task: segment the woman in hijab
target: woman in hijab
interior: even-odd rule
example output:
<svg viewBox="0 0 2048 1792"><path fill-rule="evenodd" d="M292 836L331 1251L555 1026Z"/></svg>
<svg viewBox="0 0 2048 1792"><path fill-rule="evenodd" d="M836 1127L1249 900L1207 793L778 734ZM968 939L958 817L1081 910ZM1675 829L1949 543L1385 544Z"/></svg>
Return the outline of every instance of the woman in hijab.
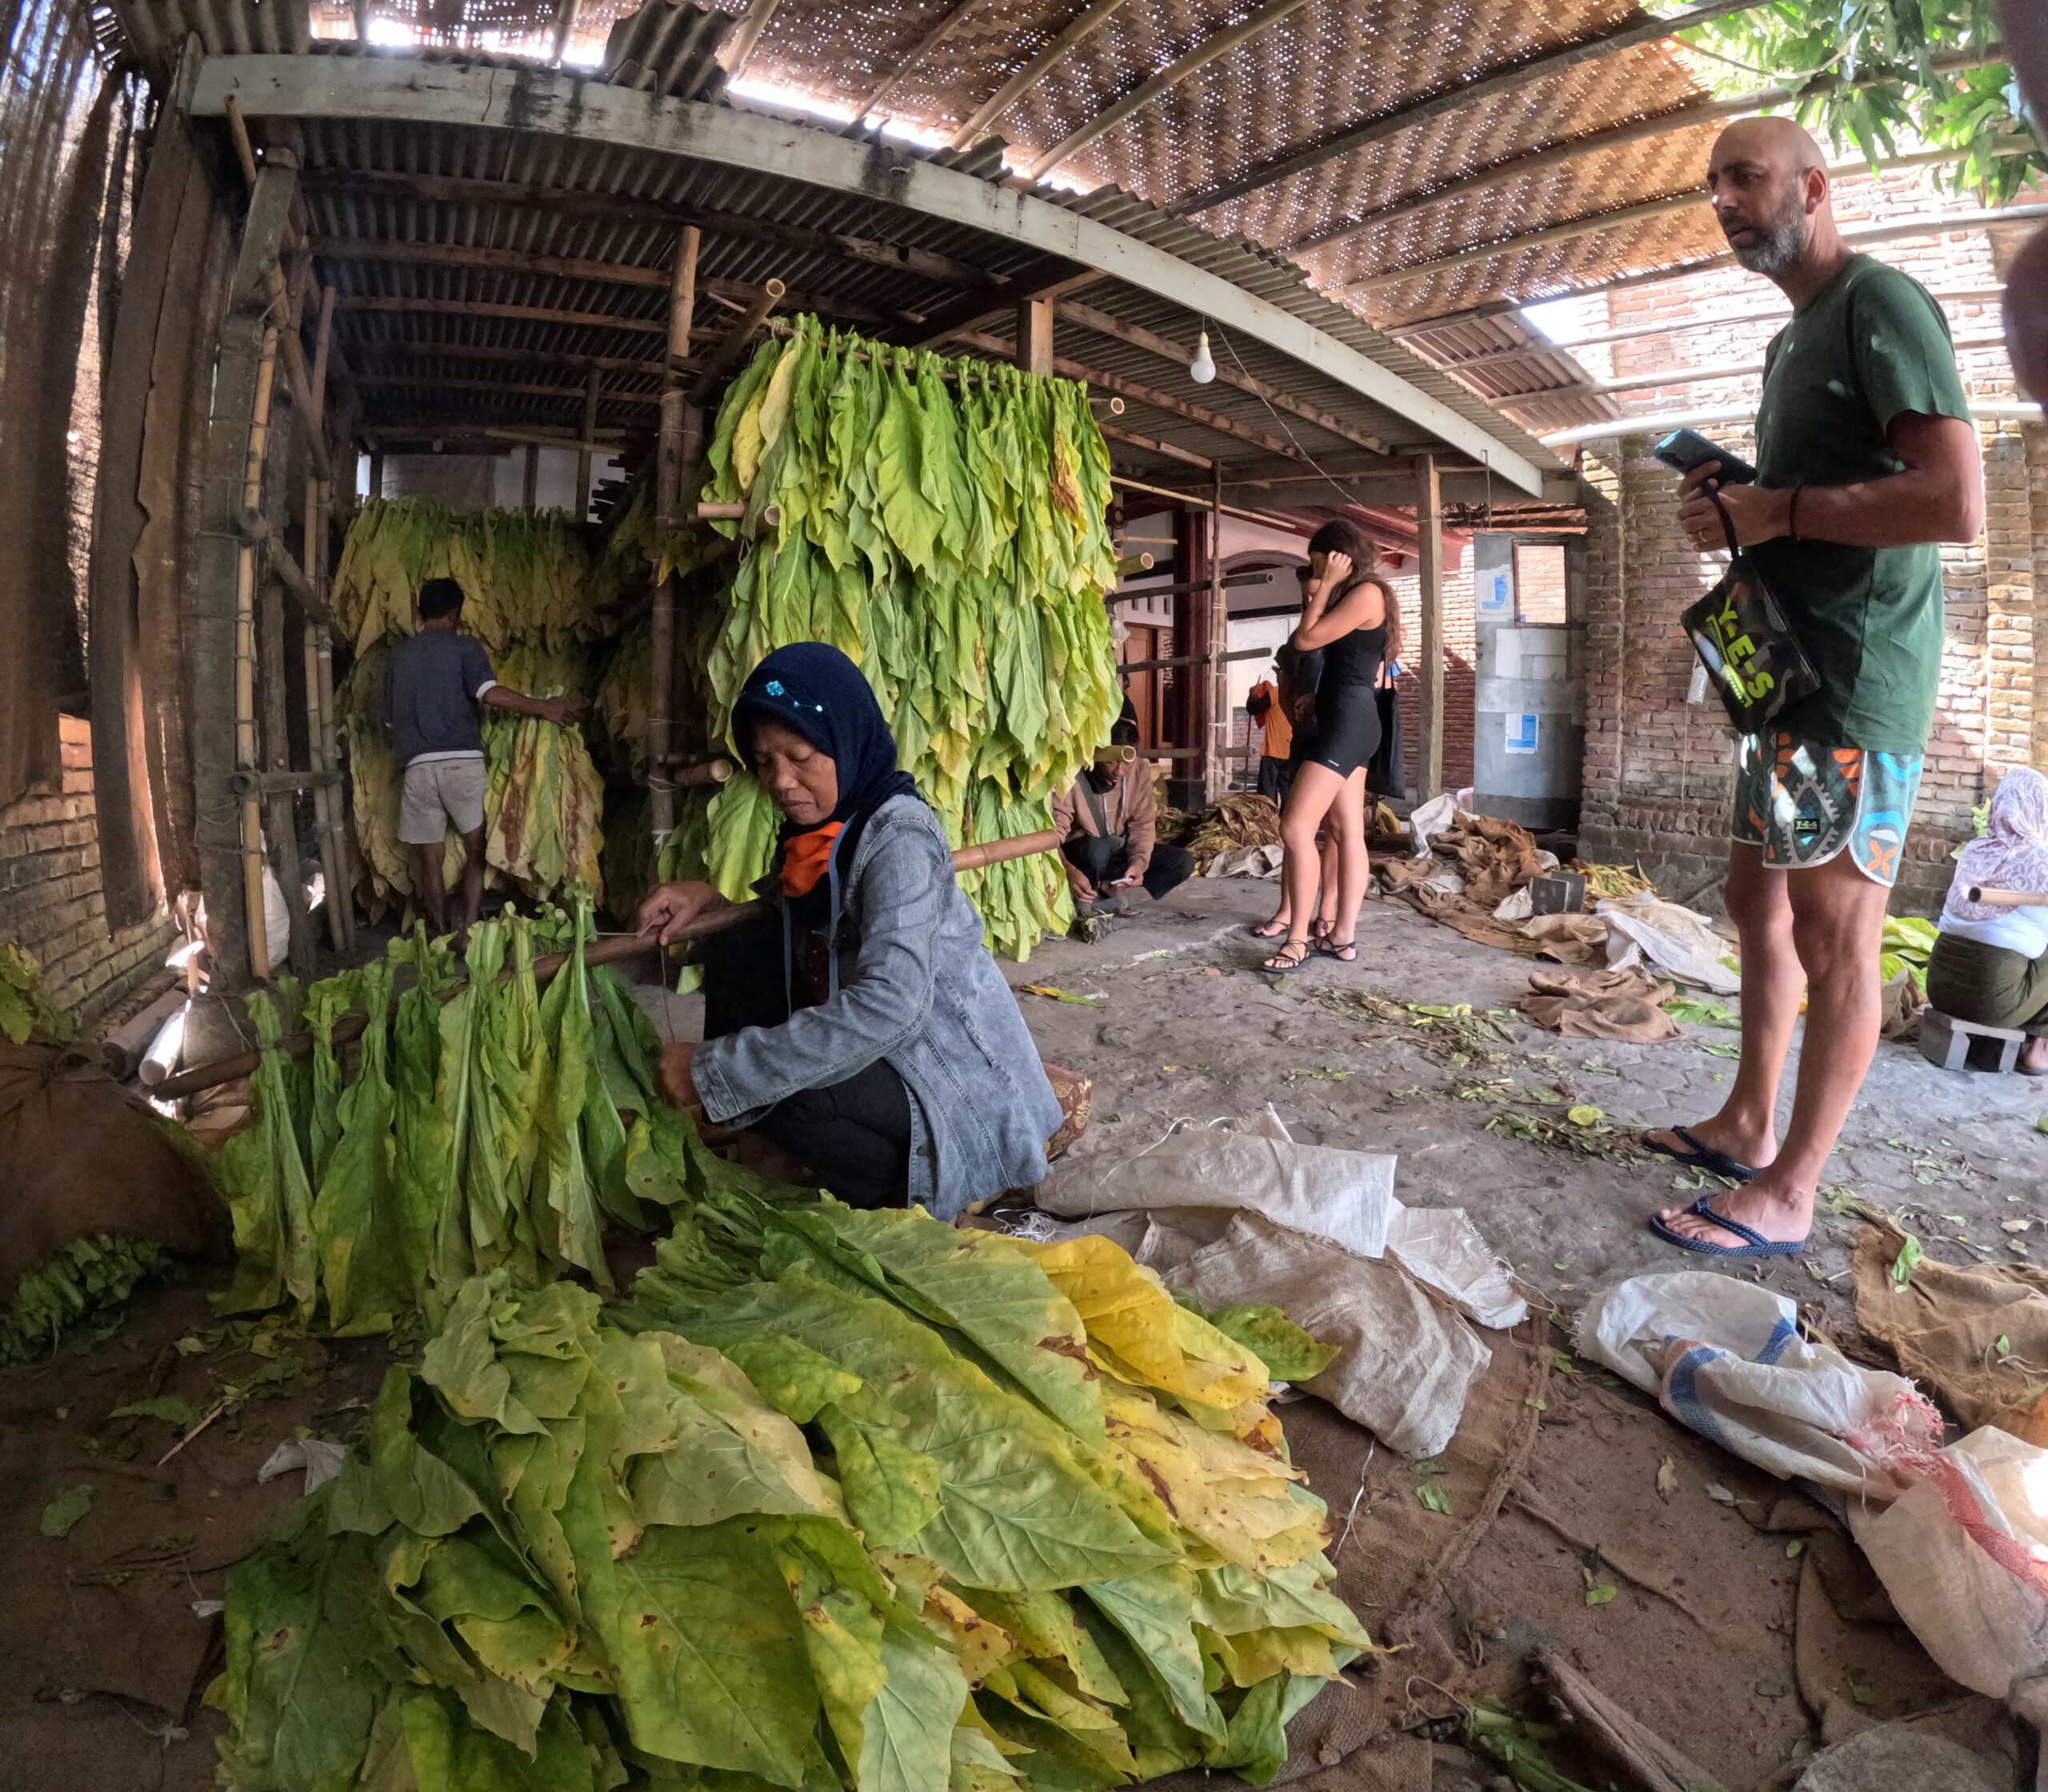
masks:
<svg viewBox="0 0 2048 1792"><path fill-rule="evenodd" d="M705 1044L668 1046L662 1065L666 1092L703 1123L754 1133L782 1149L842 1200L867 1207L914 1202L949 1219L974 1202L1043 1178L1046 1144L1063 1117L1013 995L982 943L982 922L958 888L943 830L903 770L878 703L858 667L834 646L805 642L776 650L754 670L734 706L732 732L748 764L785 818L779 850L760 891L768 906L759 918L718 934L705 952ZM722 901L706 883L662 886L642 906L639 926L666 940Z"/></svg>
<svg viewBox="0 0 2048 1792"><path fill-rule="evenodd" d="M2048 1075L2048 906L1970 900L1971 890L2048 895L2048 778L2029 766L2007 770L1988 804L1987 834L1963 848L1946 903L1927 974L1927 998L1935 1010L1973 1024L2024 1030L2030 1036L2018 1067L2028 1075Z"/></svg>

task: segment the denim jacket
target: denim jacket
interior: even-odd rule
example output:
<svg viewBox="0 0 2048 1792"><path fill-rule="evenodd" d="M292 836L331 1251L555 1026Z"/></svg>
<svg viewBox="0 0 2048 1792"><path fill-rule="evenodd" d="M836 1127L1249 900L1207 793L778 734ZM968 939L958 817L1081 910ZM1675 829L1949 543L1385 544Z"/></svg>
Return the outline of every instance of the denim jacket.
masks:
<svg viewBox="0 0 2048 1792"><path fill-rule="evenodd" d="M1060 1111L1014 997L982 942L982 922L958 887L938 819L921 799L902 795L883 803L866 826L848 873L842 910L857 941L832 998L774 1028L746 1028L699 1047L692 1074L706 1115L719 1123L746 1126L775 1103L801 1090L831 1086L882 1060L897 1071L914 1099L908 1198L944 1219L1007 1189L1035 1186L1046 1174L1045 1144L1060 1124Z"/></svg>

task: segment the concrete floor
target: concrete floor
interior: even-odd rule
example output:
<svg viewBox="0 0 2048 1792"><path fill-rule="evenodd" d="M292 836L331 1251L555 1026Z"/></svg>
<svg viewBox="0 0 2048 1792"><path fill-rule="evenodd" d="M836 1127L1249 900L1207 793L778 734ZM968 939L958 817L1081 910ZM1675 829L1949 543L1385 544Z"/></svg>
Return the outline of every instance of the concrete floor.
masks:
<svg viewBox="0 0 2048 1792"><path fill-rule="evenodd" d="M1487 1129L1502 1114L1558 1114L1575 1103L1598 1106L1610 1121L1652 1126L1702 1118L1718 1108L1734 1068L1734 1031L1688 1026L1684 1040L1649 1046L1564 1039L1506 1015L1497 1062L1458 1066L1378 1025L1325 1007L1317 996L1352 990L1400 1002L1507 1010L1527 986L1530 961L1474 943L1396 902L1366 902L1354 966L1318 958L1301 974L1276 981L1257 969L1266 947L1242 930L1270 912L1274 886L1237 879L1195 882L1121 926L1099 945L1048 942L1026 966L1005 966L1014 986L1035 982L1107 998L1099 1009L1019 994L1044 1055L1095 1078L1094 1126L1080 1150L1136 1148L1184 1117L1200 1121L1255 1111L1270 1101L1300 1139L1398 1154L1397 1191L1411 1206L1463 1206L1523 1278L1563 1308L1577 1307L1592 1288L1647 1270L1698 1266L1646 1230L1645 1215L1673 1201L1685 1178L1668 1162L1617 1163ZM1830 1166L1828 1187L1896 1214L1926 1240L1929 1254L1957 1263L2048 1255L2048 1226L2008 1234L2002 1222L2048 1217L2048 1139L2036 1127L2048 1109L2048 1086L2029 1078L1938 1071L1910 1045L1884 1043ZM1848 1251L1864 1222L1851 1213L1822 1213L1806 1258L1741 1266L1741 1272L1846 1319ZM1506 1082L1563 1094L1567 1102L1533 1106L1495 1092ZM1782 1097L1789 1112L1798 1047Z"/></svg>

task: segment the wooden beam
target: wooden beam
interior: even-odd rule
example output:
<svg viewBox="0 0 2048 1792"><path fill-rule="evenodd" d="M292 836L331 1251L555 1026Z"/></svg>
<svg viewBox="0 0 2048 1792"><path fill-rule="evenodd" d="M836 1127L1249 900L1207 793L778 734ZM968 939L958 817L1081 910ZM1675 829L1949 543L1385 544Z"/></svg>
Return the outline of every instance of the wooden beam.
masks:
<svg viewBox="0 0 2048 1792"><path fill-rule="evenodd" d="M1306 458L1290 442L1171 394L1057 354L1052 362L1052 371L1062 377L1085 382L1092 388L1115 393L1130 401L1142 403L1233 438L1301 462ZM1014 359L1015 346L1000 338L975 334L961 335L955 338L995 359Z"/></svg>
<svg viewBox="0 0 2048 1792"><path fill-rule="evenodd" d="M525 446L522 487L522 502L525 508L532 510L537 507L540 444L530 441Z"/></svg>
<svg viewBox="0 0 2048 1792"><path fill-rule="evenodd" d="M537 138L597 154L599 145L758 174L762 170L822 191L873 198L881 181L891 205L1001 242L1067 259L1210 318L1242 340L1257 341L1404 419L1406 438L1487 462L1506 485L1533 495L1542 489L1542 468L1504 424L1496 428L1418 386L1390 359L1378 358L1316 322L1314 307L1301 316L1194 262L1038 195L766 113L618 89L539 67L391 58L260 54L207 57L193 83L194 114L216 116L234 95L255 116L348 119L368 130L406 122Z"/></svg>
<svg viewBox="0 0 2048 1792"><path fill-rule="evenodd" d="M980 0L957 0L874 86L861 103L848 130L857 132L870 114L894 94L904 80L925 57L949 38Z"/></svg>
<svg viewBox="0 0 2048 1792"><path fill-rule="evenodd" d="M706 357L703 367L690 388L686 397L690 404L703 406L715 394L718 384L782 297L785 290L781 281L771 278L760 289L753 303L733 323Z"/></svg>
<svg viewBox="0 0 2048 1792"><path fill-rule="evenodd" d="M1065 256L1049 255L1037 259L1005 279L988 283L919 319L914 346L934 349L962 333L984 329L1024 305L1037 300L1055 300L1098 282L1103 276L1095 270L1079 269Z"/></svg>
<svg viewBox="0 0 2048 1792"><path fill-rule="evenodd" d="M1333 133L1315 143L1266 159L1234 175L1186 195L1167 208L1179 215L1195 214L1384 141L1396 134L1454 110L1464 110L1503 93L1587 62L1669 38L1682 30L1723 16L1756 9L1762 0L1706 0L1682 13L1656 18L1637 14L1591 35L1554 48L1508 59L1440 90Z"/></svg>
<svg viewBox="0 0 2048 1792"><path fill-rule="evenodd" d="M665 373L657 454L654 508L660 538L665 540L682 524L686 414L694 406L681 380L693 327L701 230L688 225L680 232L671 282L668 365ZM649 780L653 850L658 858L675 824L675 784L660 773L673 755L677 579L672 575L658 578L652 593L648 749L655 773ZM711 351L714 362L726 348L722 342Z"/></svg>
<svg viewBox="0 0 2048 1792"><path fill-rule="evenodd" d="M1015 330L1015 359L1019 367L1027 373L1042 376L1051 375L1054 365L1054 310L1052 300L1033 298L1022 302L1017 306Z"/></svg>
<svg viewBox="0 0 2048 1792"><path fill-rule="evenodd" d="M1704 191L1697 190L1612 209L1604 212L1566 221L1525 234L1471 246L1426 262L1386 268L1336 289L1345 297L1354 296L1426 278L1433 278L1466 266L1679 214L1708 204Z"/></svg>
<svg viewBox="0 0 2048 1792"><path fill-rule="evenodd" d="M590 371L651 376L661 374L664 363L659 359L528 350L501 346L358 338L354 343L356 354L370 359L386 355L415 359L470 360L519 366L534 369L586 374Z"/></svg>
<svg viewBox="0 0 2048 1792"><path fill-rule="evenodd" d="M1065 138L1034 159L1028 169L1032 179L1040 179L1218 58L1278 23L1306 3L1306 0L1266 0L1246 17L1210 34L1166 66L1106 105Z"/></svg>
<svg viewBox="0 0 2048 1792"><path fill-rule="evenodd" d="M1038 56L1010 78L954 131L946 146L956 151L967 147L1022 94L1041 82L1070 52L1116 14L1128 0L1100 0L1077 14Z"/></svg>
<svg viewBox="0 0 2048 1792"><path fill-rule="evenodd" d="M358 376L358 385L368 390L419 390L490 395L504 395L574 402L587 397L587 387L465 378L397 374ZM660 405L658 394L612 391L603 394L605 402L653 408ZM590 382L598 379L598 370L590 370Z"/></svg>
<svg viewBox="0 0 2048 1792"><path fill-rule="evenodd" d="M1229 607L1222 565L1222 529L1223 516L1222 474L1219 467L1211 472L1211 502L1206 520L1207 574L1206 641L1213 662L1206 669L1193 669L1193 675L1207 678L1206 709L1210 723L1205 798L1211 806L1219 801L1227 789L1230 707L1228 699L1227 646L1229 631Z"/></svg>
<svg viewBox="0 0 2048 1792"><path fill-rule="evenodd" d="M1233 366L1218 365L1217 379L1383 458L1392 451L1384 440L1316 406L1295 398ZM1085 303L1062 300L1059 310L1083 327L1153 354L1184 369L1190 364L1194 350L1141 327L1127 323Z"/></svg>
<svg viewBox="0 0 2048 1792"><path fill-rule="evenodd" d="M467 300L454 300L340 294L336 301L338 310L378 314L410 314L498 318L514 322L554 324L658 335L666 334L668 326L666 318L644 319L619 317L610 314Z"/></svg>
<svg viewBox="0 0 2048 1792"><path fill-rule="evenodd" d="M367 171L326 167L302 177L310 191L341 194L379 194L456 205L500 205L526 209L572 212L578 216L677 226L694 225L702 230L744 241L768 240L802 249L843 254L850 258L954 285L972 286L986 283L986 272L945 254L851 234L794 225L709 208L550 185L402 171Z"/></svg>
<svg viewBox="0 0 2048 1792"><path fill-rule="evenodd" d="M1206 470L1217 464L1209 458L1163 441L1149 438L1105 422L1098 425L1106 440L1122 443Z"/></svg>
<svg viewBox="0 0 2048 1792"><path fill-rule="evenodd" d="M1442 789L1445 675L1442 578L1442 498L1438 466L1434 458L1425 454L1414 459L1414 501L1417 511L1422 706L1422 761L1416 794L1418 802L1427 802Z"/></svg>
<svg viewBox="0 0 2048 1792"><path fill-rule="evenodd" d="M314 254L327 258L526 273L666 291L670 284L671 270L480 246L372 238L318 237L310 244ZM880 313L819 294L790 293L789 302L799 308L854 319L882 322ZM762 290L756 283L699 278L698 291L744 305L758 298Z"/></svg>

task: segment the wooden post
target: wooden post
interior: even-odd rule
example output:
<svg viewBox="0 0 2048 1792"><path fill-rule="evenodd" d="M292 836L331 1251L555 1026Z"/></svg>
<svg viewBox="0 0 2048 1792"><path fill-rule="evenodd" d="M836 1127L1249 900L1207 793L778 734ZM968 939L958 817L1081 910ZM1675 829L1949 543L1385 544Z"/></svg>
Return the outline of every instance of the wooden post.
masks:
<svg viewBox="0 0 2048 1792"><path fill-rule="evenodd" d="M1439 793L1443 786L1443 755L1445 672L1443 639L1442 507L1439 472L1434 455L1424 454L1415 457L1420 620L1420 662L1418 679L1422 703L1422 757L1417 772L1417 801L1425 802Z"/></svg>
<svg viewBox="0 0 2048 1792"><path fill-rule="evenodd" d="M1207 759L1202 765L1206 802L1213 805L1226 794L1230 762L1229 755L1231 714L1228 695L1228 597L1223 582L1221 546L1222 473L1220 466L1213 470L1211 504L1207 515L1208 587L1206 595L1208 610L1209 664L1195 670L1208 680L1207 705L1210 722Z"/></svg>
<svg viewBox="0 0 2048 1792"><path fill-rule="evenodd" d="M586 520L589 514L592 464L591 453L586 445L580 450L577 459L574 517L578 522ZM600 379L599 373L594 368L587 376L582 417L582 441L587 445L593 439L596 424Z"/></svg>
<svg viewBox="0 0 2048 1792"><path fill-rule="evenodd" d="M686 475L686 414L692 408L682 381L682 368L689 354L701 231L696 226L685 226L680 232L672 275L667 358L661 404L655 499L658 532L665 542L684 521L682 487ZM657 857L675 826L675 787L666 767L673 750L676 579L672 573L658 579L653 594L650 637L651 682L649 717L650 819Z"/></svg>
<svg viewBox="0 0 2048 1792"><path fill-rule="evenodd" d="M368 498L372 500L380 499L383 494L384 454L381 449L372 448L369 456Z"/></svg>
<svg viewBox="0 0 2048 1792"><path fill-rule="evenodd" d="M530 442L525 447L522 498L523 506L529 511L537 508L539 446Z"/></svg>
<svg viewBox="0 0 2048 1792"><path fill-rule="evenodd" d="M1020 302L1017 306L1016 357L1017 365L1027 373L1050 377L1054 370L1054 303L1050 298L1034 298Z"/></svg>
<svg viewBox="0 0 2048 1792"><path fill-rule="evenodd" d="M1208 661L1213 644L1210 634L1211 590L1210 566L1213 549L1206 512L1185 501L1174 513L1176 582L1187 587L1173 600L1174 656L1189 662L1174 671L1171 744L1189 753L1184 774L1169 781L1173 806L1190 810L1202 807L1206 801L1211 746L1210 683Z"/></svg>

